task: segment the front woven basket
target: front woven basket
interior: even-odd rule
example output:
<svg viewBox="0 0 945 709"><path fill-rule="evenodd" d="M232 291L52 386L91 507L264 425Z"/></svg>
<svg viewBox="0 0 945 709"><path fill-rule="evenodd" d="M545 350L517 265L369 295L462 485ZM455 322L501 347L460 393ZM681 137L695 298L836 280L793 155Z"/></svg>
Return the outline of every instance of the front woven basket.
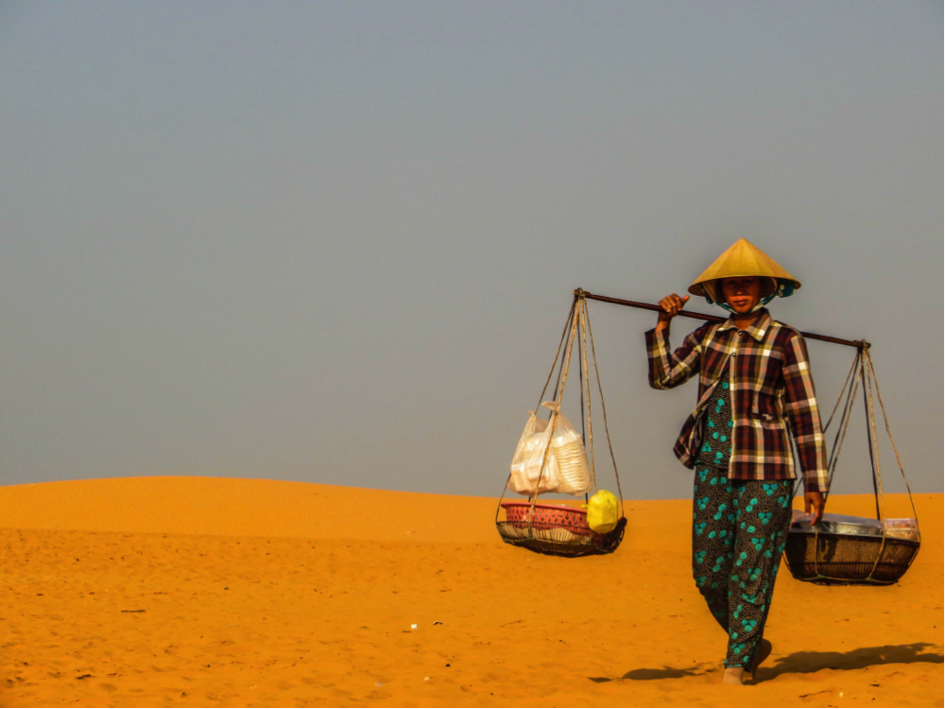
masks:
<svg viewBox="0 0 945 709"><path fill-rule="evenodd" d="M796 579L822 585L855 585L884 586L896 583L903 575L916 557L920 545L919 541L889 537L824 533L814 534L791 530L788 534L784 554L790 572Z"/></svg>
<svg viewBox="0 0 945 709"><path fill-rule="evenodd" d="M502 502L501 507L505 510L506 520L496 522L498 531L504 542L540 553L571 557L612 553L622 542L626 525L626 518L621 518L614 530L605 534L599 534L588 528L586 511L565 505L536 504L529 525L530 502Z"/></svg>

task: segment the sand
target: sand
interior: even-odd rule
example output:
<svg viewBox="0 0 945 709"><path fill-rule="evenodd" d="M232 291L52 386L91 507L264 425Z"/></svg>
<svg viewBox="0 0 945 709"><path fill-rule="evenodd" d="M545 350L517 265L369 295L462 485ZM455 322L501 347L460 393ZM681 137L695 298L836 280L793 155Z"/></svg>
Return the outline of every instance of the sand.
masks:
<svg viewBox="0 0 945 709"><path fill-rule="evenodd" d="M886 588L822 587L795 581L786 570L780 575L766 635L775 647L754 685L732 688L720 684L725 639L705 608L689 575L688 501L630 502L628 536L614 555L579 559L550 558L502 544L494 528L494 499L388 492L309 484L237 479L151 477L0 487L0 542L6 554L0 579L3 704L11 706L167 705L172 706L364 705L369 706L943 706L943 496L916 495L924 547L900 584ZM829 511L870 515L871 496L833 497ZM904 499L888 496L889 516L906 516Z"/></svg>

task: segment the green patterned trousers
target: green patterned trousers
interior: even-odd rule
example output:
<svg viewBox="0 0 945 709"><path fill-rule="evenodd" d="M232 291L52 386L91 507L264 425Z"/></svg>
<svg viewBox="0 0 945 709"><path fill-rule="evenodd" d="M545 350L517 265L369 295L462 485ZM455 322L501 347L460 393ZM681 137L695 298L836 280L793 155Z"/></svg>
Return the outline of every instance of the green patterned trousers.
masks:
<svg viewBox="0 0 945 709"><path fill-rule="evenodd" d="M693 513L693 573L697 587L705 599L712 614L729 637L725 666L750 668L757 652L771 603L778 569L792 515L793 480L763 481L729 481L725 470L700 464L696 466Z"/></svg>

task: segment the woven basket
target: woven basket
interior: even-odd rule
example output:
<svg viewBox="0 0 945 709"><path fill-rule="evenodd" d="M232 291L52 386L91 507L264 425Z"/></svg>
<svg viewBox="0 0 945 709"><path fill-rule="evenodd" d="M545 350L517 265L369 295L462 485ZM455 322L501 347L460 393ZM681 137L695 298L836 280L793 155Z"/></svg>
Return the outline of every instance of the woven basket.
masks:
<svg viewBox="0 0 945 709"><path fill-rule="evenodd" d="M607 534L599 534L588 528L586 511L568 505L539 503L535 505L530 525L528 520L531 507L530 502L502 502L501 507L505 510L506 520L496 522L500 536L506 543L527 548L535 552L563 556L579 556L612 553L622 541L626 524L626 518L620 519L616 528Z"/></svg>
<svg viewBox="0 0 945 709"><path fill-rule="evenodd" d="M785 549L785 559L791 573L796 579L822 585L855 585L884 586L896 583L907 570L917 555L920 545L919 541L888 536L875 536L803 532L792 529L788 534Z"/></svg>

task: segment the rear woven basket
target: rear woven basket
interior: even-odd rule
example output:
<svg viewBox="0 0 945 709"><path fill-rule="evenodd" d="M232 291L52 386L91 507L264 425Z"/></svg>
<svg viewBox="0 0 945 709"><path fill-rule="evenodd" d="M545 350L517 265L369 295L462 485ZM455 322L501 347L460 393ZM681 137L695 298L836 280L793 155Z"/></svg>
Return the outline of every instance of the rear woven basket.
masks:
<svg viewBox="0 0 945 709"><path fill-rule="evenodd" d="M566 505L536 503L530 525L528 519L532 504L527 502L502 502L501 507L505 510L506 520L496 522L499 534L506 543L527 548L535 552L570 557L611 553L621 544L626 526L626 518L621 518L614 530L605 534L599 534L588 528L586 511Z"/></svg>
<svg viewBox="0 0 945 709"><path fill-rule="evenodd" d="M792 529L788 534L785 550L785 559L791 573L796 579L822 585L860 585L881 586L890 585L898 581L910 566L919 551L920 542L912 540L891 537L821 533L800 532Z"/></svg>

